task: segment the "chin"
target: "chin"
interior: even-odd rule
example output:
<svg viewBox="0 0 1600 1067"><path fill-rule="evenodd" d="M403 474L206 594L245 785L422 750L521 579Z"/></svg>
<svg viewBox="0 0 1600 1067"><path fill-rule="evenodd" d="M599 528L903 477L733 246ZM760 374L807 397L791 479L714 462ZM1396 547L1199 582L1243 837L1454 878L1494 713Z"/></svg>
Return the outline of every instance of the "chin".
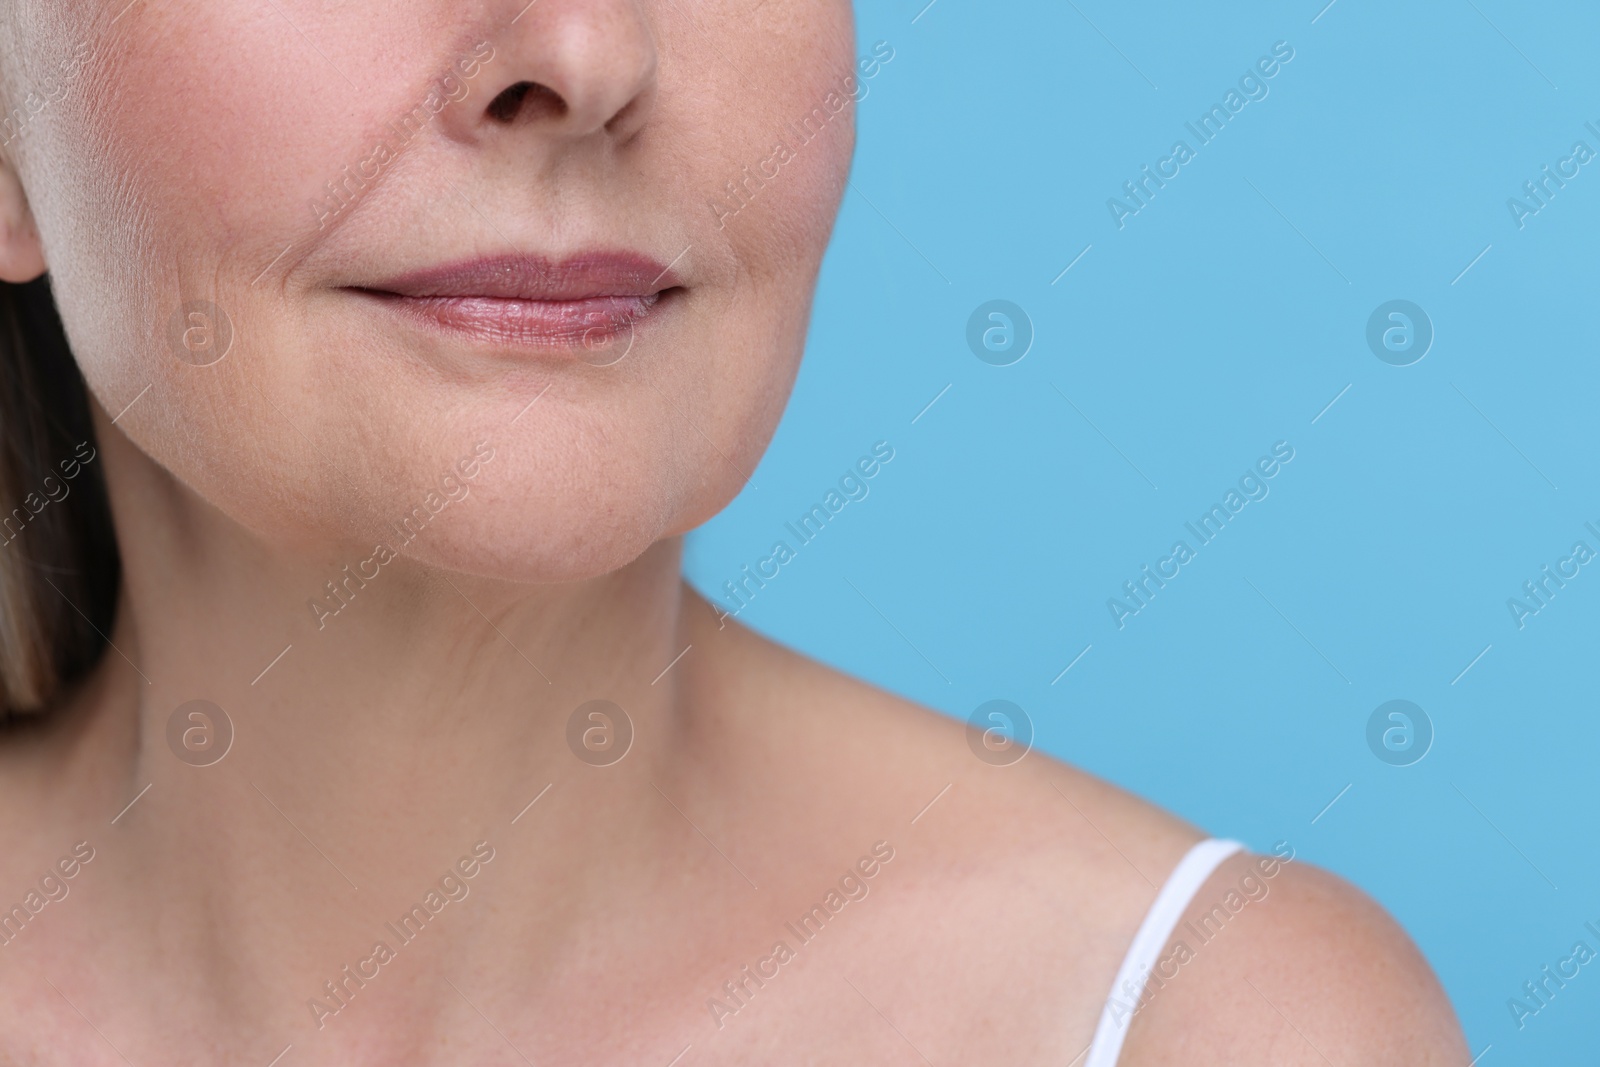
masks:
<svg viewBox="0 0 1600 1067"><path fill-rule="evenodd" d="M644 554L667 533L673 514L657 500L620 493L597 495L556 492L518 496L507 492L476 494L462 502L462 520L425 542L422 538L402 548L406 559L423 565L482 578L522 584L547 585L583 582L621 570Z"/></svg>
<svg viewBox="0 0 1600 1067"><path fill-rule="evenodd" d="M586 581L623 569L661 540L683 532L717 513L743 484L708 445L687 441L662 424L636 423L627 435L610 419L599 422L572 410L552 407L536 425L530 420L511 431L481 432L451 453L411 464L384 481L413 488L364 501L353 525L362 532L342 550L372 555L374 543L388 546L399 560L420 566L515 583L556 584Z"/></svg>

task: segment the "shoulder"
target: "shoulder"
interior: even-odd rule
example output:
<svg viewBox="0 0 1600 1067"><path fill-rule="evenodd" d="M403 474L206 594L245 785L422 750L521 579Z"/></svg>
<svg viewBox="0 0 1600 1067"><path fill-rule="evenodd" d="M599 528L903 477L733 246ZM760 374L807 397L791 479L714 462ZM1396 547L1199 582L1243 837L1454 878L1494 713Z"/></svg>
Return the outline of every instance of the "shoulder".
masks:
<svg viewBox="0 0 1600 1067"><path fill-rule="evenodd" d="M739 709L721 723L744 739L741 750L782 745L783 765L763 764L794 779L849 786L862 814L902 827L932 851L985 855L998 862L1067 863L1074 883L1088 871L1106 870L1115 881L1145 885L1152 899L1164 875L1204 833L1176 817L1103 780L1026 746L1011 747L954 717L936 712L793 652L731 622L716 638L738 650L721 667L698 675L700 687L715 691L715 704Z"/></svg>
<svg viewBox="0 0 1600 1067"><path fill-rule="evenodd" d="M1224 863L1196 894L1159 960L1132 1020L1121 1063L1127 1067L1181 1061L1192 1064L1262 1065L1347 1063L1462 1066L1470 1059L1451 1005L1426 961L1397 923L1368 895L1334 875L1293 858L1293 849L1280 846L1278 856L1236 855Z"/></svg>
<svg viewBox="0 0 1600 1067"><path fill-rule="evenodd" d="M808 799L804 815L761 813L801 838L823 822L863 840L887 839L897 856L873 889L886 903L872 914L882 968L873 995L923 1008L895 1022L920 1027L934 1046L978 1060L1069 1063L1085 1049L1125 952L1163 884L1189 849L1207 834L1110 783L1035 751L1011 763L981 756L982 742L967 725L832 670L730 624L721 636L741 645L739 668L702 678L742 705L732 732L756 735L773 755L761 761L765 791ZM1136 1011L1121 1063L1222 1063L1348 1063L1465 1064L1459 1028L1437 980L1403 931L1361 891L1299 859L1241 853L1225 860L1192 901L1184 918L1198 929L1227 927L1202 946L1191 936L1193 956ZM961 1005L993 1004L1002 989L1007 1008L977 1013Z"/></svg>
<svg viewBox="0 0 1600 1067"><path fill-rule="evenodd" d="M791 843L795 880L814 880L831 850L845 861L881 840L894 852L871 883L872 902L853 912L849 970L861 993L925 1049L978 1062L1070 1062L1088 1041L1123 953L1166 876L1203 832L1104 780L1033 750L1016 759L985 758L983 742L962 720L939 714L743 632L730 640L745 644L726 673L701 660L695 685L721 708L736 708L718 722L729 757L715 777L740 791L750 823ZM731 637L731 625L706 644Z"/></svg>

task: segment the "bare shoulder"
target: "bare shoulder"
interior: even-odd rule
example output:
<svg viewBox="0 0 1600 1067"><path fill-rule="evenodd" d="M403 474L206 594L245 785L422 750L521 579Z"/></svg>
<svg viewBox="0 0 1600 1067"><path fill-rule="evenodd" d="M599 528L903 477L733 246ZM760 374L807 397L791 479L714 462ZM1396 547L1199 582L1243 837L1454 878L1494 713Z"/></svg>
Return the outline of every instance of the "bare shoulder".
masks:
<svg viewBox="0 0 1600 1067"><path fill-rule="evenodd" d="M895 1024L916 1027L941 1053L978 1062L1071 1062L1085 1050L1132 937L1173 869L1206 833L1106 781L1033 750L1014 760L987 748L967 725L820 665L741 629L742 663L723 683L737 686L753 730L771 734L765 743L784 752L782 773L762 761L763 789L831 798L806 804L803 824L785 827L803 840L812 822L869 840L887 838L898 856L873 890L895 900L876 915L882 973L859 972L863 994L905 1006ZM1424 959L1384 910L1354 887L1293 857L1241 853L1224 862L1196 896L1183 920L1195 931L1224 930L1203 941L1188 933L1180 965L1170 943L1164 958L1175 976L1127 999L1129 1031L1122 1064L1467 1063L1452 1008ZM962 1005L993 1004L1004 989L1005 1012L975 1013ZM768 810L760 818L780 821L791 816Z"/></svg>
<svg viewBox="0 0 1600 1067"><path fill-rule="evenodd" d="M917 835L932 854L946 851L1035 864L1069 863L1074 880L1103 867L1115 881L1144 885L1152 898L1162 878L1203 834L1196 828L1108 782L1025 746L1010 746L998 733L988 737L959 719L929 709L787 649L730 622L716 639L738 648L728 668L701 683L717 686L719 703L740 707L740 721L731 725L759 745L781 745L791 777L846 785L860 812Z"/></svg>
<svg viewBox="0 0 1600 1067"><path fill-rule="evenodd" d="M1173 1063L1247 1065L1354 1063L1464 1066L1469 1058L1452 1006L1424 958L1398 924L1365 893L1336 876L1298 860L1276 856L1238 855L1225 862L1198 892L1170 940L1133 1012L1122 1063L1132 1066Z"/></svg>
<svg viewBox="0 0 1600 1067"><path fill-rule="evenodd" d="M1086 1045L1123 954L1167 875L1203 832L1102 779L1035 751L1010 751L988 744L964 722L877 689L745 632L732 637L732 624L716 639L747 643L725 675L699 677L698 685L718 687L717 704L738 707L723 736L740 738L736 755L714 776L749 798L745 813L753 830L784 836L793 864L769 881L809 885L880 841L895 855L872 881L869 899L851 913L853 958L841 964L862 998L887 1015L934 1062L1070 1063ZM864 1041L881 1021L873 1012L862 1019Z"/></svg>

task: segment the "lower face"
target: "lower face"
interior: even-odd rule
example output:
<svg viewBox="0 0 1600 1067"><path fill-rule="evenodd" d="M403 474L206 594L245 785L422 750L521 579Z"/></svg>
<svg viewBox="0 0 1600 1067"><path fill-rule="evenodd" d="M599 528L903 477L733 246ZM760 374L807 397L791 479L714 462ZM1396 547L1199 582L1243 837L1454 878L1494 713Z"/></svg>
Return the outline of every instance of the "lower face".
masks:
<svg viewBox="0 0 1600 1067"><path fill-rule="evenodd" d="M802 350L812 291L849 162L857 75L848 5L841 0L676 4L646 0L387 1L381 5L293 0L137 0L132 4L20 2L5 15L15 46L3 72L7 105L30 113L4 150L27 190L72 348L98 401L142 452L232 519L274 543L361 551L430 498L472 499L406 549L422 562L523 581L575 580L616 569L657 540L700 524L742 488L779 420ZM607 129L562 128L562 110L534 89L504 122L489 107L511 85L559 80L562 70L614 100L635 100ZM627 39L632 66L613 58Z"/></svg>

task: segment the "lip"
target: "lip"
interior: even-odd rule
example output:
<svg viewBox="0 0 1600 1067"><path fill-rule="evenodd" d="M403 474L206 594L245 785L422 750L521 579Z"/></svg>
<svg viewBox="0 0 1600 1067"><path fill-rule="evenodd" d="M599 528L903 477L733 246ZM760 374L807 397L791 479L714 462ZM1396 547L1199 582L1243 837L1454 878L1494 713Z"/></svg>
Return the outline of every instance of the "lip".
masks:
<svg viewBox="0 0 1600 1067"><path fill-rule="evenodd" d="M346 287L428 326L496 345L512 347L606 349L658 309L664 297L682 286L670 268L646 256L624 252L589 252L554 261L540 256L517 254L480 258L412 271L386 280Z"/></svg>

